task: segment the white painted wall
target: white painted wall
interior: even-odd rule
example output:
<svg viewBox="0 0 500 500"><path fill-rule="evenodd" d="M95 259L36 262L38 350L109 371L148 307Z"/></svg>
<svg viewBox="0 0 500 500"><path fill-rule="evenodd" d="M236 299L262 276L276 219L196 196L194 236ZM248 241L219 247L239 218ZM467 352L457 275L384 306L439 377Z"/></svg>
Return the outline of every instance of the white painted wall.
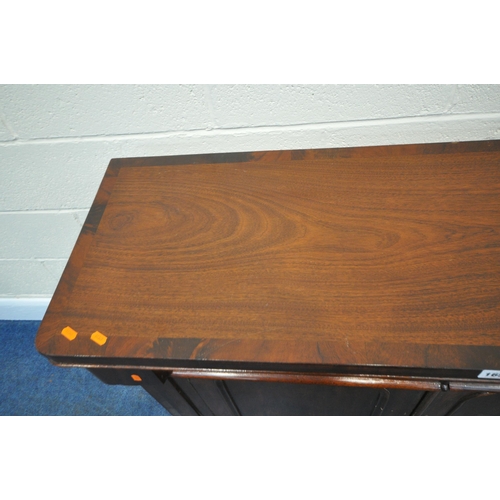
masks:
<svg viewBox="0 0 500 500"><path fill-rule="evenodd" d="M500 139L500 85L130 85L124 86L0 85L0 299L45 297L51 297L110 159L116 157L285 149L337 147L469 140Z"/></svg>

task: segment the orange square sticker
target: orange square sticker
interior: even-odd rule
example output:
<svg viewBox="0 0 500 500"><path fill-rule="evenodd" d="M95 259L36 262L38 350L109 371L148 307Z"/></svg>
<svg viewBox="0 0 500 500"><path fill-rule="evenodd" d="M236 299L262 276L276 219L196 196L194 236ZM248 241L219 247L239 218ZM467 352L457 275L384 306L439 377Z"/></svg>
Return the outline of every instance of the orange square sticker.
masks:
<svg viewBox="0 0 500 500"><path fill-rule="evenodd" d="M98 331L96 331L91 335L90 339L94 342L101 346L105 344L107 340L107 338L105 335Z"/></svg>

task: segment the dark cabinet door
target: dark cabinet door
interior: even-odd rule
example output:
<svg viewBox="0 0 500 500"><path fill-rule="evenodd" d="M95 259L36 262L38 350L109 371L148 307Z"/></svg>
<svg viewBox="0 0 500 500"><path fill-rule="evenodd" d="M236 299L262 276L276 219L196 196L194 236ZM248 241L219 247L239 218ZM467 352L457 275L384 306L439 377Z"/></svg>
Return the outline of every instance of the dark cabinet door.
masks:
<svg viewBox="0 0 500 500"><path fill-rule="evenodd" d="M321 415L342 416L365 415L400 415L409 414L418 403L423 393L419 391L378 389L378 388L351 387L263 382L226 381L226 386L241 414L246 415Z"/></svg>
<svg viewBox="0 0 500 500"><path fill-rule="evenodd" d="M500 416L500 393L494 392L454 391L446 393L437 393L434 399L423 414L433 416L439 415L460 416Z"/></svg>
<svg viewBox="0 0 500 500"><path fill-rule="evenodd" d="M424 391L401 390L323 385L300 384L276 382L264 382L233 380L219 381L193 379L177 379L176 382L193 405L197 406L201 414L230 415L260 415L264 416L281 415L319 415L339 416L370 415L410 415L424 395Z"/></svg>

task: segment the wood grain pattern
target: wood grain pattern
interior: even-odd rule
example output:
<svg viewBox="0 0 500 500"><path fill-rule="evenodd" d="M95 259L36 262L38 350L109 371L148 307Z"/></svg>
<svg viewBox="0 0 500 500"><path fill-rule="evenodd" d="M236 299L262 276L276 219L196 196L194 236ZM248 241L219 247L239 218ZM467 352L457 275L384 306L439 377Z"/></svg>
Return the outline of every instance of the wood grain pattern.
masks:
<svg viewBox="0 0 500 500"><path fill-rule="evenodd" d="M76 356L89 363L145 364L168 367L212 366L221 363L312 369L348 366L370 366L454 370L500 369L500 141L400 146L113 160L81 235L36 339L39 350L56 361L65 363ZM104 346L93 345L87 339L97 329L109 338ZM80 334L70 343L58 332L68 324Z"/></svg>

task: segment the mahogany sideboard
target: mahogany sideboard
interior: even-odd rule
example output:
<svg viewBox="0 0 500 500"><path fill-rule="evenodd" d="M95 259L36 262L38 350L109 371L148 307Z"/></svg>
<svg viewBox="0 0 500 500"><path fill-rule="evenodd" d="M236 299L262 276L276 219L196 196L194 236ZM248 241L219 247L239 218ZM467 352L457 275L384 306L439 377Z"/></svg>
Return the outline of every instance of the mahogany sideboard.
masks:
<svg viewBox="0 0 500 500"><path fill-rule="evenodd" d="M85 368L110 384L140 384L174 415L500 415L500 141L469 142L330 149L277 151L118 159L111 161L37 335L36 348L55 365Z"/></svg>

